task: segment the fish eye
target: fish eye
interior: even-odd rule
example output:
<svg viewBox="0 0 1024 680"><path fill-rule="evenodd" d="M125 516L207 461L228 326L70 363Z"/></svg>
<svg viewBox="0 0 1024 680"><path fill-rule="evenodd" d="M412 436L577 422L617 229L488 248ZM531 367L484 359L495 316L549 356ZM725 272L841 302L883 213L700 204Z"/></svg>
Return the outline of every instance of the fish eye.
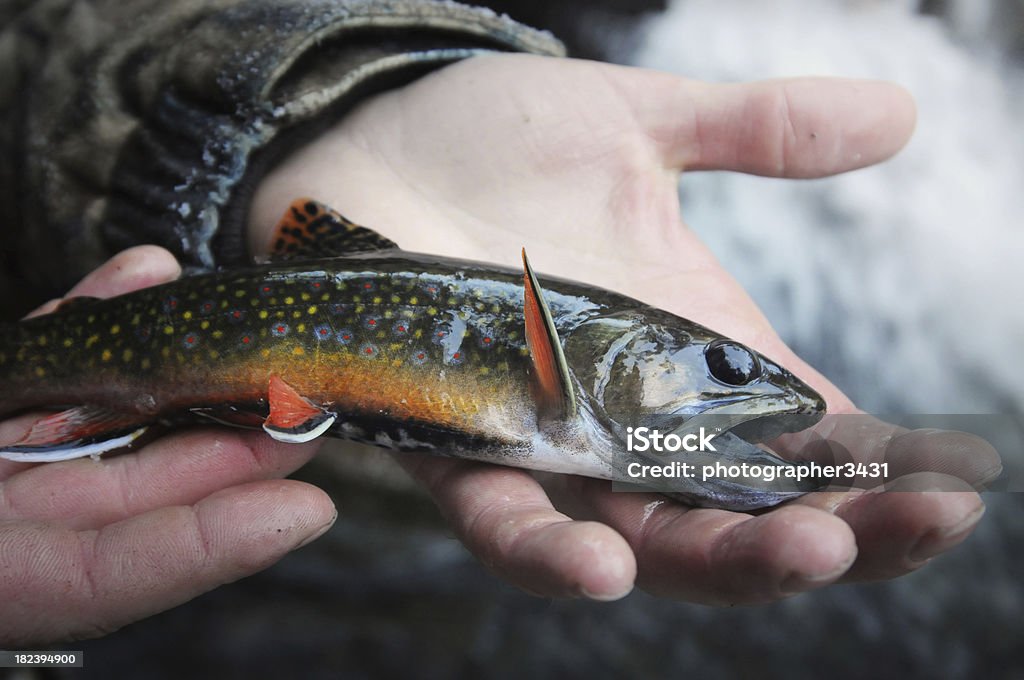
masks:
<svg viewBox="0 0 1024 680"><path fill-rule="evenodd" d="M762 369L758 360L752 351L737 342L726 340L720 340L712 343L705 349L705 357L711 375L720 382L732 386L743 386L752 382L761 376Z"/></svg>

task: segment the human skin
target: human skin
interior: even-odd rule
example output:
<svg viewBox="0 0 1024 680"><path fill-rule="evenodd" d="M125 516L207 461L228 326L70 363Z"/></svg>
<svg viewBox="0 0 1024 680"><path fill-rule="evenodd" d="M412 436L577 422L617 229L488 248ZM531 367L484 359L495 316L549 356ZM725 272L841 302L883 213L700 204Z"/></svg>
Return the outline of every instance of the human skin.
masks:
<svg viewBox="0 0 1024 680"><path fill-rule="evenodd" d="M617 290L714 328L777 360L816 388L834 413L856 413L853 403L785 346L750 299L681 220L677 186L681 171L729 170L792 178L825 176L880 162L901 148L914 129L914 104L902 88L879 82L812 79L712 86L659 73L589 62L504 54L460 62L367 101L309 146L297 151L266 177L253 198L249 236L253 252L265 252L274 223L294 197L314 196L411 250L516 265L520 247L526 246L536 270ZM686 507L651 494L614 493L607 482L410 454L397 456L407 471L428 490L460 539L493 573L531 593L549 597L621 598L636 585L661 596L714 604L763 603L839 581L891 578L913 570L965 539L983 514L981 498L968 486L998 471L998 458L986 444L961 434L902 433L895 468L909 472L902 484L964 491L818 493L757 515ZM261 434L213 428L172 433L127 456L30 466L0 461L0 595L7 604L0 618L0 642L17 643L99 635L261 569L326 531L336 516L330 498L311 485L280 479L314 456L316 445L279 444ZM124 252L78 285L71 294L112 295L175 278L179 270L167 251L144 247ZM967 480L916 473L920 461L967 451L975 462ZM874 455L840 424L831 434L861 458ZM29 424L24 418L0 425L0 441L13 441Z"/></svg>

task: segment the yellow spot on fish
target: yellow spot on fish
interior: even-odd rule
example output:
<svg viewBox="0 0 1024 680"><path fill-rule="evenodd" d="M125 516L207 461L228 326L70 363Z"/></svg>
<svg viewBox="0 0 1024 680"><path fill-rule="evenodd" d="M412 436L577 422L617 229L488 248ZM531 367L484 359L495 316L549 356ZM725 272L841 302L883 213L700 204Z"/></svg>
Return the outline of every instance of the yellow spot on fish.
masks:
<svg viewBox="0 0 1024 680"><path fill-rule="evenodd" d="M222 339L223 335L223 331L219 330L214 330L211 335L213 339L218 340Z"/></svg>
<svg viewBox="0 0 1024 680"><path fill-rule="evenodd" d="M165 335L171 335L174 333L174 329L172 325L168 325L164 327L163 331Z"/></svg>
<svg viewBox="0 0 1024 680"><path fill-rule="evenodd" d="M130 349L124 349L122 356L122 360L125 362L130 362L133 357L133 351Z"/></svg>
<svg viewBox="0 0 1024 680"><path fill-rule="evenodd" d="M164 346L161 351L161 355L165 358L169 358L171 353L171 351L170 347Z"/></svg>
<svg viewBox="0 0 1024 680"><path fill-rule="evenodd" d="M285 304L290 305L294 304L294 298L291 296L289 296L284 299Z"/></svg>
<svg viewBox="0 0 1024 680"><path fill-rule="evenodd" d="M102 361L106 362L111 360L112 356L112 352L108 349L104 349L101 355Z"/></svg>
<svg viewBox="0 0 1024 680"><path fill-rule="evenodd" d="M390 299L391 303L396 304L400 303L401 302L401 298L397 295L392 295Z"/></svg>
<svg viewBox="0 0 1024 680"><path fill-rule="evenodd" d="M205 320L200 323L200 328L203 330L207 330L210 326L210 322L207 320Z"/></svg>
<svg viewBox="0 0 1024 680"><path fill-rule="evenodd" d="M383 315L385 319L390 319L394 317L394 312L390 309L386 309Z"/></svg>
<svg viewBox="0 0 1024 680"><path fill-rule="evenodd" d="M305 332L306 328L305 324L298 324L296 328L297 332L301 333Z"/></svg>
<svg viewBox="0 0 1024 680"><path fill-rule="evenodd" d="M330 300L330 293L325 293L320 297L321 301L326 302Z"/></svg>
<svg viewBox="0 0 1024 680"><path fill-rule="evenodd" d="M397 358L392 361L392 366L396 368L398 368L402 366L403 362L403 360L399 358Z"/></svg>
<svg viewBox="0 0 1024 680"><path fill-rule="evenodd" d="M292 351L293 355L300 356L304 355L306 353L305 352L304 348L300 346L296 346Z"/></svg>
<svg viewBox="0 0 1024 680"><path fill-rule="evenodd" d="M43 377L47 374L45 368L41 367L36 367L35 370L35 375L38 377Z"/></svg>
<svg viewBox="0 0 1024 680"><path fill-rule="evenodd" d="M430 306L427 310L428 315L432 316L436 316L438 313L438 311L436 307Z"/></svg>
<svg viewBox="0 0 1024 680"><path fill-rule="evenodd" d="M247 292L243 289L239 289L241 290L236 290L234 294L236 298L240 298L245 297L246 293Z"/></svg>
<svg viewBox="0 0 1024 680"><path fill-rule="evenodd" d="M224 284L220 284L215 287L216 292L218 292L222 293L226 291L226 287Z"/></svg>
<svg viewBox="0 0 1024 680"><path fill-rule="evenodd" d="M272 352L268 349L263 349L261 352L261 356L266 359L270 357L271 353Z"/></svg>
<svg viewBox="0 0 1024 680"><path fill-rule="evenodd" d="M151 365L151 360L148 358L144 358L141 362L141 369L146 370L150 369Z"/></svg>
<svg viewBox="0 0 1024 680"><path fill-rule="evenodd" d="M311 298L310 294L303 292L300 297L304 301L309 301Z"/></svg>
<svg viewBox="0 0 1024 680"><path fill-rule="evenodd" d="M318 309L315 305L308 307L307 313L310 315L314 315L317 313Z"/></svg>
<svg viewBox="0 0 1024 680"><path fill-rule="evenodd" d="M47 336L43 335L42 335L38 337L38 342L39 346L46 346L48 341Z"/></svg>
<svg viewBox="0 0 1024 680"><path fill-rule="evenodd" d="M419 301L418 302L418 297L414 296L413 296L409 298L409 304L412 305L417 305Z"/></svg>
<svg viewBox="0 0 1024 680"><path fill-rule="evenodd" d="M261 310L259 313L259 318L262 319L266 319L268 318L268 314L267 310Z"/></svg>
<svg viewBox="0 0 1024 680"><path fill-rule="evenodd" d="M297 310L293 313L293 318L297 319L302 317L302 312Z"/></svg>
<svg viewBox="0 0 1024 680"><path fill-rule="evenodd" d="M62 343L65 348L69 348L73 346L74 342L71 338L66 338Z"/></svg>
<svg viewBox="0 0 1024 680"><path fill-rule="evenodd" d="M275 318L283 319L285 316L285 312L282 310L276 312L275 316L277 317Z"/></svg>
<svg viewBox="0 0 1024 680"><path fill-rule="evenodd" d="M186 311L182 314L182 318L187 321L187 320L191 320L193 316L191 311Z"/></svg>
<svg viewBox="0 0 1024 680"><path fill-rule="evenodd" d="M85 345L87 349L91 347L98 342L99 338L98 334L94 334L87 339Z"/></svg>
<svg viewBox="0 0 1024 680"><path fill-rule="evenodd" d="M523 347L519 348L519 354L524 357L529 356L530 353L528 348L526 347Z"/></svg>
<svg viewBox="0 0 1024 680"><path fill-rule="evenodd" d="M383 299L379 296L375 296L372 300L373 304L377 305L381 304L382 300Z"/></svg>
<svg viewBox="0 0 1024 680"><path fill-rule="evenodd" d="M132 318L131 322L130 322L132 326L137 326L140 324L141 320L141 315L139 314L135 314Z"/></svg>
<svg viewBox="0 0 1024 680"><path fill-rule="evenodd" d="M87 318L87 323L91 324L95 322L96 318L95 314L90 314Z"/></svg>
<svg viewBox="0 0 1024 680"><path fill-rule="evenodd" d="M365 309L365 307L364 306L360 304L355 307L355 313L358 314L362 313Z"/></svg>
<svg viewBox="0 0 1024 680"><path fill-rule="evenodd" d="M484 366L479 369L479 374L482 375L487 375L490 371L489 367L485 366Z"/></svg>
<svg viewBox="0 0 1024 680"><path fill-rule="evenodd" d="M218 359L220 355L218 351L214 349L211 349L208 353L209 358L214 360Z"/></svg>

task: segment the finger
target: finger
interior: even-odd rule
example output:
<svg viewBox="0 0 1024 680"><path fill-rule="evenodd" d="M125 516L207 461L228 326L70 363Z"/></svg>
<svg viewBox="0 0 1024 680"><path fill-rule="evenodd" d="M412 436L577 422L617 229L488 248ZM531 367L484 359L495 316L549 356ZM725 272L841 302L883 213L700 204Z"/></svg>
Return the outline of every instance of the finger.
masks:
<svg viewBox="0 0 1024 680"><path fill-rule="evenodd" d="M870 165L890 157L907 143L916 122L916 108L910 95L900 86L885 82L826 78L804 78L721 85L705 84L662 73L617 67L608 73L627 101L634 103L636 118L657 146L666 166L695 170L722 169L779 177L820 177Z"/></svg>
<svg viewBox="0 0 1024 680"><path fill-rule="evenodd" d="M71 289L66 297L87 296L106 298L177 279L181 272L180 265L168 251L157 246L145 245L128 249L119 253L85 277ZM34 311L29 316L36 316L54 311L62 300L52 300Z"/></svg>
<svg viewBox="0 0 1024 680"><path fill-rule="evenodd" d="M616 532L604 525L592 522L575 522L553 509L541 486L528 474L519 470L462 461L403 455L398 460L411 475L425 486L460 539L481 562L499 577L531 593L549 597L584 597L600 600L620 599L632 590L636 567L630 548Z"/></svg>
<svg viewBox="0 0 1024 680"><path fill-rule="evenodd" d="M4 616L0 618L0 639L19 645L58 639L93 637L106 634L130 622L173 607L215 587L268 567L288 552L320 536L337 517L330 499L317 488L293 480L256 483L224 490L190 506L167 507L90 532L78 532L44 523L5 523L0 526L0 596L4 604Z"/></svg>
<svg viewBox="0 0 1024 680"><path fill-rule="evenodd" d="M856 411L848 413L831 413L809 430L779 437L780 450L815 460L822 464L839 465L846 463L885 463L887 472L883 480L866 476L844 481L863 487L877 486L880 481L896 479L914 473L931 472L954 476L978 488L998 477L1002 470L1001 458L995 448L983 438L968 433L934 429L920 429L912 430L886 422L863 412Z"/></svg>
<svg viewBox="0 0 1024 680"><path fill-rule="evenodd" d="M757 517L723 510L688 508L660 495L610 491L610 484L581 478L565 478L562 489L551 489L560 507L574 515L607 523L622 534L635 553L638 566L637 585L654 594L700 603L725 605L767 602L831 583L843 575L855 559L857 549L852 533L846 523L826 512L799 506L782 506Z"/></svg>
<svg viewBox="0 0 1024 680"><path fill-rule="evenodd" d="M140 450L96 461L87 458L36 466L9 478L0 485L0 516L6 519L51 521L76 530L96 528L165 506L193 504L217 490L251 481L285 476L306 463L316 452L318 444L295 445L278 443L261 433L202 428L159 439Z"/></svg>
<svg viewBox="0 0 1024 680"><path fill-rule="evenodd" d="M984 513L985 507L979 496L962 481L954 477L926 473L913 475L898 480L885 489L807 495L793 503L832 512L849 524L856 537L858 549L857 560L843 577L844 582L893 578L917 569L934 557L958 545L974 530Z"/></svg>

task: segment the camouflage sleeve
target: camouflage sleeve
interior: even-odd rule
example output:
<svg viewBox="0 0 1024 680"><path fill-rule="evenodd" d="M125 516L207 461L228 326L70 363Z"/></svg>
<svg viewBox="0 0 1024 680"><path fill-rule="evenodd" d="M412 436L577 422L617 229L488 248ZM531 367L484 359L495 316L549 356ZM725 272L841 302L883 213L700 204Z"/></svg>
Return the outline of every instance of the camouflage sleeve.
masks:
<svg viewBox="0 0 1024 680"><path fill-rule="evenodd" d="M407 0L0 0L0 158L0 209L8 238L0 239L0 296L22 307L59 293L116 251L140 243L156 243L171 249L187 269L200 270L245 259L243 233L251 191L260 175L298 141L309 138L368 94L400 85L442 65L488 51L520 51L560 56L564 49L556 39L483 9L446 2Z"/></svg>

